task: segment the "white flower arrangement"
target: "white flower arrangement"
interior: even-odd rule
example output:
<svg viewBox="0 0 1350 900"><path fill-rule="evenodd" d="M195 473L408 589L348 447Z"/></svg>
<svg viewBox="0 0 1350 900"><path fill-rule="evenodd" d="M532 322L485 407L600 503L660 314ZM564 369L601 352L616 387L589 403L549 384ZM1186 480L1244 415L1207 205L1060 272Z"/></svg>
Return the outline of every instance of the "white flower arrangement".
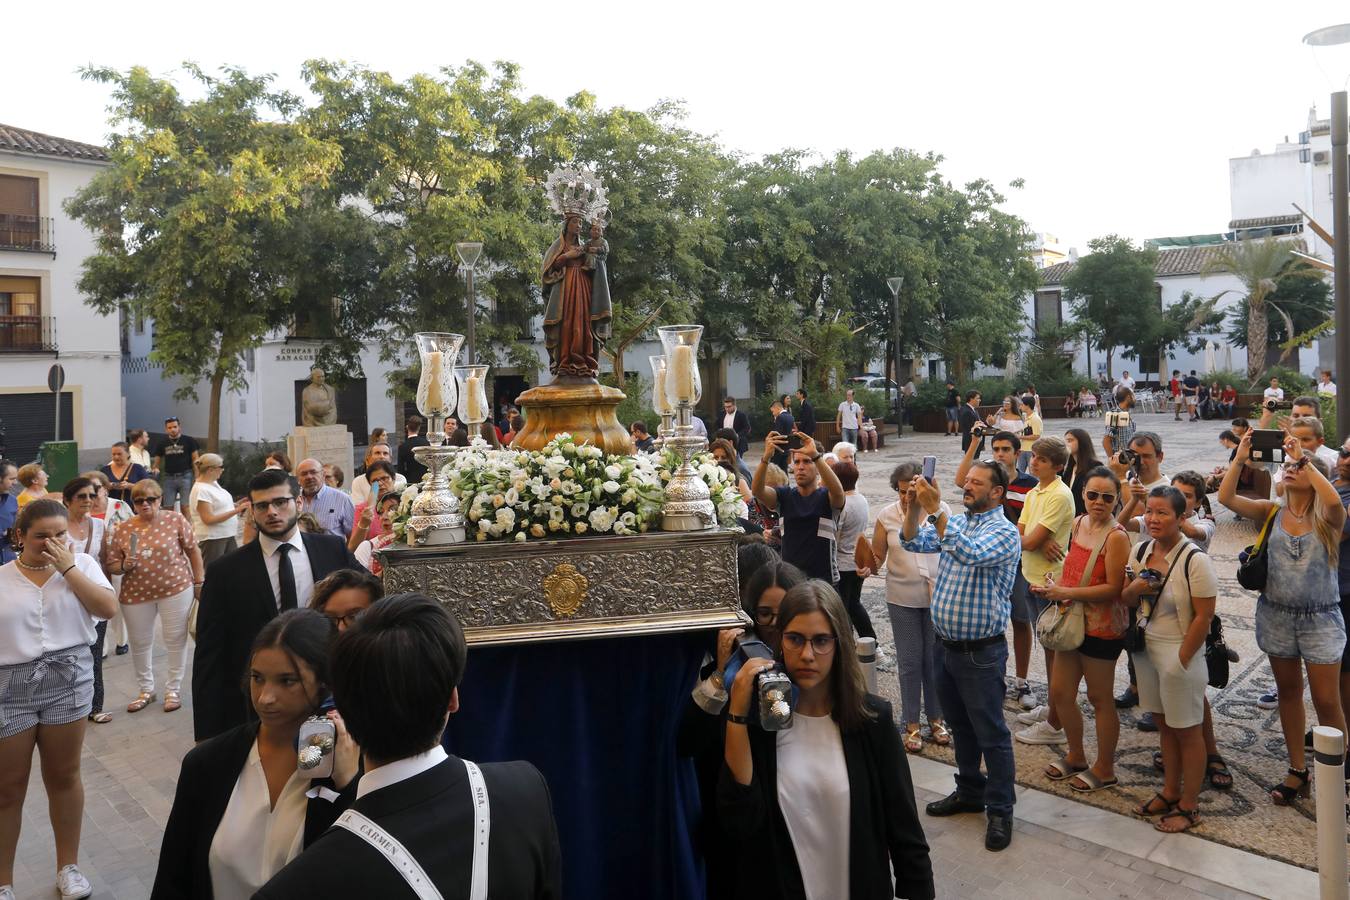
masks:
<svg viewBox="0 0 1350 900"><path fill-rule="evenodd" d="M674 454L639 453L633 456L607 455L592 445L577 445L569 434L559 434L539 451L477 449L460 451L453 457L448 475L451 488L466 515L468 539L479 541L525 541L594 534L632 535L658 527L665 486L679 461ZM710 454L700 454L690 460L708 487L720 526L734 527L749 514L733 475L714 463ZM403 539L412 504L420 486L410 486L402 495L394 526L396 534Z"/></svg>

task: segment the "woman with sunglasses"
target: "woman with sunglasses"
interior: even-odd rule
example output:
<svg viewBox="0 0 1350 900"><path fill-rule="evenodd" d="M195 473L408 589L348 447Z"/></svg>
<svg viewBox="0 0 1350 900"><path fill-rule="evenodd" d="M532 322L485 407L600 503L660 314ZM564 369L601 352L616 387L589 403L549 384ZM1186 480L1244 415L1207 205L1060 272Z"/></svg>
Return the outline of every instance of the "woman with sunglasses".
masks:
<svg viewBox="0 0 1350 900"><path fill-rule="evenodd" d="M105 523L91 515L98 490L95 482L81 475L67 483L63 489L63 500L68 512L67 543L72 552L85 554L100 562L101 571L105 537ZM108 622L100 619L95 626L97 638L92 647L94 672L92 708L88 720L97 724L106 724L112 720L112 714L103 711L104 689L102 666Z"/></svg>
<svg viewBox="0 0 1350 900"><path fill-rule="evenodd" d="M1263 523L1273 514L1266 539L1267 579L1257 603L1255 622L1258 647L1267 654L1276 683L1279 713L1289 759L1288 775L1282 783L1271 787L1270 796L1275 805L1288 805L1310 791L1304 739L1303 671L1306 667L1312 700L1320 723L1346 732L1340 694L1341 661L1346 647L1346 627L1339 603L1338 567L1342 530L1347 516L1336 489L1328 479L1326 463L1304 449L1298 439L1291 436L1284 441L1283 501L1255 500L1237 495L1237 471L1250 459L1252 431L1243 434L1233 461L1219 486L1218 500L1239 515Z"/></svg>
<svg viewBox="0 0 1350 900"><path fill-rule="evenodd" d="M737 896L832 898L933 898L935 893L928 847L917 813L909 769L894 726L889 703L867 693L849 617L839 596L824 582L812 580L788 590L777 612L782 644L776 660L750 659L735 676L727 709L725 759L718 790L722 827L747 853L738 869ZM775 731L762 730L753 702L758 674L774 666L788 673L797 691L791 729Z"/></svg>
<svg viewBox="0 0 1350 900"><path fill-rule="evenodd" d="M237 549L238 516L243 515L251 507L247 498L235 502L229 492L219 485L219 478L224 472L223 458L217 454L208 452L200 455L193 465L196 472L196 479L189 494L189 505L194 533L205 565Z"/></svg>
<svg viewBox="0 0 1350 900"><path fill-rule="evenodd" d="M1088 513L1075 519L1061 577L1054 583L1029 585L1029 589L1043 599L1061 604L1076 601L1082 603L1085 629L1083 644L1074 651L1056 651L1048 694L1067 737L1068 749L1064 760L1046 767L1045 776L1054 781L1068 780L1072 790L1085 793L1116 785L1114 758L1119 736L1119 720L1113 695L1116 662L1124 648L1123 638L1128 622L1127 611L1120 601L1130 543L1124 528L1114 521L1112 513L1120 493L1120 481L1110 469L1099 466L1085 473L1083 496ZM1077 698L1079 682L1086 679L1088 699L1094 709L1097 757L1089 768L1084 747L1084 725Z"/></svg>
<svg viewBox="0 0 1350 900"><path fill-rule="evenodd" d="M119 527L108 545L107 560L109 571L123 576L119 599L126 619L140 694L127 706L127 712L139 712L156 699L152 660L155 619L160 618L168 654L168 674L163 708L166 713L181 709L181 684L184 672L190 609L204 581L204 564L190 523L177 512L160 510L161 488L153 479L138 482L131 492L136 515Z"/></svg>
<svg viewBox="0 0 1350 900"><path fill-rule="evenodd" d="M932 589L937 573L938 553L913 553L902 546L903 520L916 499L913 481L922 471L920 463L906 462L897 466L890 475L890 485L897 493L897 502L882 509L877 517L870 545L863 541L858 543L859 575L866 578L886 565L886 598L894 642L905 734L903 745L907 753L921 752L923 745L920 717L921 708L927 715L932 743L942 746L950 746L951 736L943 721L940 701L937 694L935 656L937 639L930 613ZM951 515L946 503L941 506Z"/></svg>

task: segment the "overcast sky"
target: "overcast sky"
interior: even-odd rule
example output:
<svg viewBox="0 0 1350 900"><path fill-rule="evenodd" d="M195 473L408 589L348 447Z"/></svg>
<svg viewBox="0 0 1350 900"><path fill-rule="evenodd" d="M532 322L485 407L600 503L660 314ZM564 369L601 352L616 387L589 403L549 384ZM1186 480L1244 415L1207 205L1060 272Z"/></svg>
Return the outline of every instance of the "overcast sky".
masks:
<svg viewBox="0 0 1350 900"><path fill-rule="evenodd" d="M58 5L6 4L7 41L6 85L0 92L0 123L98 143L107 131L105 89L79 80L76 69L87 62L124 68L139 63L168 76L187 58L210 68L227 63L277 75L281 85L299 89L299 64L310 57L342 58L403 76L469 60L519 62L528 90L560 100L584 88L603 104L644 108L665 97L685 101L691 127L716 136L724 146L755 156L786 147L861 153L898 146L943 154L946 177L958 182L984 176L1001 186L1022 177L1026 187L1010 193L1009 206L1035 228L1084 249L1088 238L1113 232L1139 238L1220 231L1229 219L1227 159L1297 136L1314 104L1324 118L1331 84L1300 37L1314 28L1350 20L1350 3L1322 0L1293 4L1181 0L1124 4L943 2L707 3L582 3L345 2L132 3L121 5L80 1Z"/></svg>

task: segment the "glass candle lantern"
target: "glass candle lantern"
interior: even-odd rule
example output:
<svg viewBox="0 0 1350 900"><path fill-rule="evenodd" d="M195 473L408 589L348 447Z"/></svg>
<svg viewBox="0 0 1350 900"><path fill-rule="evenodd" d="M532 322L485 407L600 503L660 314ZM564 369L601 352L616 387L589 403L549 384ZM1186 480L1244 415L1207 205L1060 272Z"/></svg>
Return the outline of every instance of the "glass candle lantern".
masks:
<svg viewBox="0 0 1350 900"><path fill-rule="evenodd" d="M459 394L455 376L455 367L464 337L453 333L419 332L414 335L421 364L421 373L417 387L416 404L419 411L430 420L441 421L452 415L459 401Z"/></svg>
<svg viewBox="0 0 1350 900"><path fill-rule="evenodd" d="M488 419L491 411L486 397L487 365L470 365L456 367L454 373L459 392L459 420L467 426L476 426ZM467 428L471 435L477 433L473 427Z"/></svg>
<svg viewBox="0 0 1350 900"><path fill-rule="evenodd" d="M664 355L649 356L653 379L652 404L655 412L659 415L664 416L674 414L674 405L670 398L667 388L667 361Z"/></svg>
<svg viewBox="0 0 1350 900"><path fill-rule="evenodd" d="M696 355L704 326L692 325L661 326L658 330L665 352L666 364L665 391L669 403L673 406L685 404L692 406L698 403L701 398L701 382Z"/></svg>

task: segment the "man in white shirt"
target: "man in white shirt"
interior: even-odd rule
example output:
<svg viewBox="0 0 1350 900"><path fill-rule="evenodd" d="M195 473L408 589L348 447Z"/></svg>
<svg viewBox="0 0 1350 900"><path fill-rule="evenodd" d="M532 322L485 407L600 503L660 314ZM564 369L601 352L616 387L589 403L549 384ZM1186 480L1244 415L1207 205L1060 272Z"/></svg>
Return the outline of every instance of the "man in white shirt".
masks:
<svg viewBox="0 0 1350 900"><path fill-rule="evenodd" d="M1316 394L1334 397L1337 395L1337 385L1332 381L1330 371L1326 370L1322 370L1319 374L1319 382L1316 389Z"/></svg>
<svg viewBox="0 0 1350 900"><path fill-rule="evenodd" d="M836 419L836 429L840 431L841 439L845 442L857 445L860 419L862 412L861 406L854 401L854 391L850 388L846 393L846 399L838 405Z"/></svg>
<svg viewBox="0 0 1350 900"><path fill-rule="evenodd" d="M1280 388L1278 378L1271 378L1270 385L1263 393L1263 399L1267 401L1273 400L1279 402L1284 401L1284 390Z"/></svg>
<svg viewBox="0 0 1350 900"><path fill-rule="evenodd" d="M1136 382L1130 375L1128 371L1123 371L1120 377L1116 382L1117 386L1124 387L1132 392L1134 391Z"/></svg>

